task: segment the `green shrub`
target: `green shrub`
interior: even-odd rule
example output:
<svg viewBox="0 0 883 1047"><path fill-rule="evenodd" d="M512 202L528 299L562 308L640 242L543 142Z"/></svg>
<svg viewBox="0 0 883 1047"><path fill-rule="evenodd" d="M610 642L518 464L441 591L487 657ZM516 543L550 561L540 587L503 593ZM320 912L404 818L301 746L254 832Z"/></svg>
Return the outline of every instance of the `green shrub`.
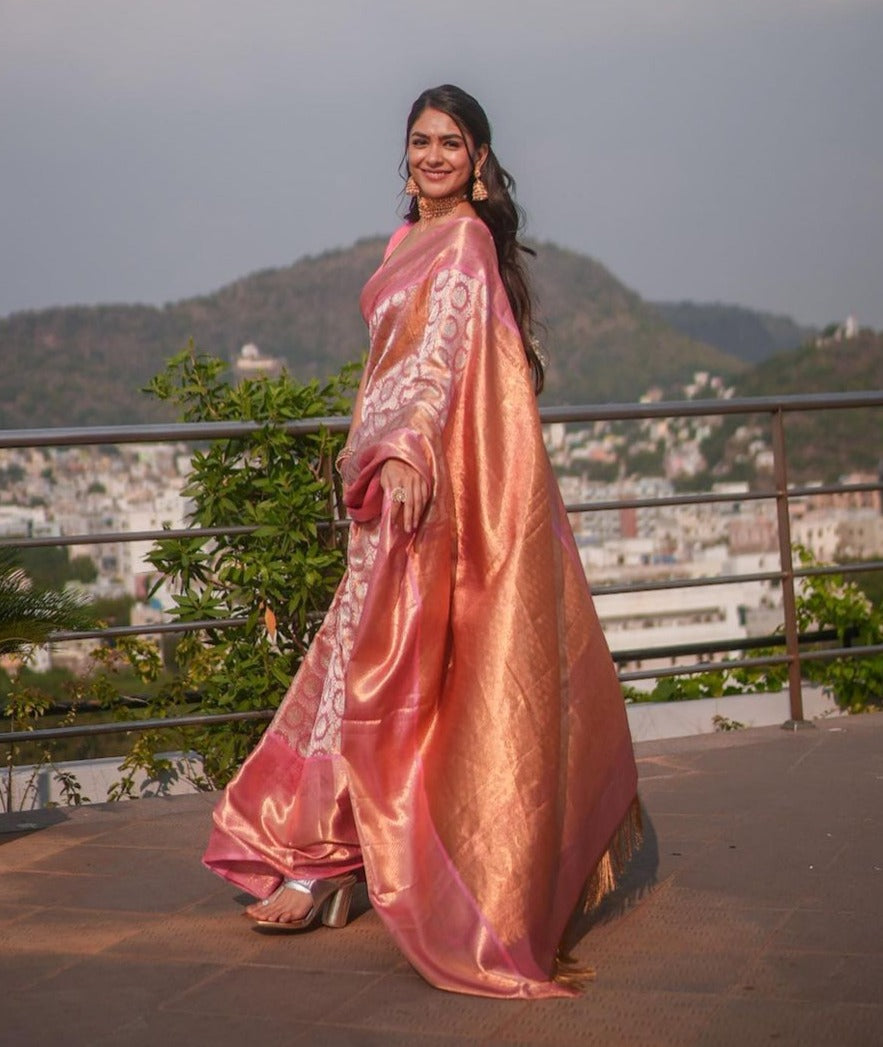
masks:
<svg viewBox="0 0 883 1047"><path fill-rule="evenodd" d="M873 646L883 644L883 610L875 606L858 585L840 574L827 575L812 575L801 579L796 601L798 627L801 632L816 629L835 629L837 636L837 646ZM805 679L829 689L839 708L853 712L883 707L883 654L858 658L842 657L833 659L801 662ZM820 566L809 550L796 545L795 552L802 567Z"/></svg>
<svg viewBox="0 0 883 1047"><path fill-rule="evenodd" d="M835 630L837 646L873 646L883 644L883 609L875 605L855 582L846 580L841 574L807 576L799 579L795 596L797 624L799 633ZM660 678L650 692L642 692L632 687L625 687L626 699L634 703L690 700L731 695L775 692L787 686L788 673L786 665L735 668L723 661L719 670ZM828 690L839 707L847 711L856 712L883 706L883 654L858 658L848 657L801 661L803 679ZM807 569L821 566L808 549L796 544L793 551L799 564ZM757 658L783 653L784 639L782 648L752 651ZM819 644L807 646L803 650L824 649Z"/></svg>
<svg viewBox="0 0 883 1047"><path fill-rule="evenodd" d="M330 603L344 568L344 530L332 526L344 513L332 465L345 437L325 430L306 436L290 436L281 426L285 421L342 415L350 409L348 395L356 382L354 364L326 383L297 384L288 374L231 384L224 380L225 362L194 352L192 346L170 360L165 370L150 382L149 392L178 406L183 421L258 421L265 424L246 437L218 440L194 450L184 495L192 502L192 525L207 529L251 525L252 533L165 539L157 543L149 559L175 594L173 616L177 621L239 619L236 628L207 627L184 636L175 648L178 678L150 702L144 715L165 716L198 708L202 712L240 712L278 706ZM256 742L265 723L239 722L184 733L180 740L203 757L206 785L223 786ZM140 761L149 748L142 737L135 757ZM170 748L167 732L160 744Z"/></svg>

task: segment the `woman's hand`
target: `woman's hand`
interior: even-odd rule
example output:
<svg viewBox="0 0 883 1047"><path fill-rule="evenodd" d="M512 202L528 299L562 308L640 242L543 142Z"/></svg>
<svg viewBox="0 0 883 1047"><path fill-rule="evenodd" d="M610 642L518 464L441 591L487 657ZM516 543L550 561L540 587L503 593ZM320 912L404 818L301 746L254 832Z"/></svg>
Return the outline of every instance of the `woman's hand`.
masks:
<svg viewBox="0 0 883 1047"><path fill-rule="evenodd" d="M410 533L416 530L429 499L429 486L418 471L403 460L393 458L386 461L381 468L380 477L383 492L392 502L392 521L399 517L406 532Z"/></svg>

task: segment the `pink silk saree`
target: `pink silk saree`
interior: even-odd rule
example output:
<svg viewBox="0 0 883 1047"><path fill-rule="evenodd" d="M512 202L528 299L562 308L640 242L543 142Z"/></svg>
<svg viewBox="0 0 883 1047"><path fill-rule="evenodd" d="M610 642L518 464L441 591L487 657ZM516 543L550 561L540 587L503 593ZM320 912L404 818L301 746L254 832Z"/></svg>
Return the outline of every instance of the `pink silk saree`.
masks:
<svg viewBox="0 0 883 1047"><path fill-rule="evenodd" d="M497 997L547 997L574 993L558 960L559 942L575 906L595 904L613 885L613 874L639 833L635 767L623 699L543 442L530 375L498 269L491 235L480 219L458 217L402 242L401 230L361 296L372 343L362 390L361 418L350 433L344 474L346 503L352 520L347 570L322 627L271 724L218 803L205 865L258 897L266 897L283 878L323 877L363 867L372 904L407 958L430 983L443 989ZM418 529L412 536L393 523L379 483L379 466L390 457L406 460L425 476L434 494Z"/></svg>

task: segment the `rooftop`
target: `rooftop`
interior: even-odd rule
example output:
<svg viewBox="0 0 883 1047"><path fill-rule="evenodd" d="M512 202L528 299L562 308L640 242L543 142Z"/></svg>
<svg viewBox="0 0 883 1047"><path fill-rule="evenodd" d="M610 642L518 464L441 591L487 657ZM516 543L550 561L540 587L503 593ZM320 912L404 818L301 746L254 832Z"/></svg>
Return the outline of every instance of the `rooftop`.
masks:
<svg viewBox="0 0 883 1047"><path fill-rule="evenodd" d="M597 979L579 999L529 1002L492 1000L447 994L426 986L397 952L364 896L347 928L278 936L263 936L237 915L246 898L199 865L214 797L206 794L0 816L0 977L3 988L2 1040L18 1046L182 1043L228 1045L247 1043L430 1047L471 1044L570 1045L807 1045L879 1045L883 1019L883 713L820 721L813 730L762 728L637 745L646 817L646 842L627 886L640 900L593 927L575 949L578 959L597 967Z"/></svg>

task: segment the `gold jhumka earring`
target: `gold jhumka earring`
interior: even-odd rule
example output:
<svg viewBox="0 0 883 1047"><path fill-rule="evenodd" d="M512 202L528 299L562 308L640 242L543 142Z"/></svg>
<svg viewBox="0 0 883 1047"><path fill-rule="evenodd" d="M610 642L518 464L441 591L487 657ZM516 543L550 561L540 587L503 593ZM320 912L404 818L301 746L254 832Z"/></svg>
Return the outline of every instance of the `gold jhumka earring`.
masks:
<svg viewBox="0 0 883 1047"><path fill-rule="evenodd" d="M477 163L474 169L473 178L474 178L471 196L473 202L487 201L488 197L488 193L487 188L481 179L481 168Z"/></svg>
<svg viewBox="0 0 883 1047"><path fill-rule="evenodd" d="M418 196L420 191L418 186L412 175L408 177L404 190L405 194L411 196Z"/></svg>

